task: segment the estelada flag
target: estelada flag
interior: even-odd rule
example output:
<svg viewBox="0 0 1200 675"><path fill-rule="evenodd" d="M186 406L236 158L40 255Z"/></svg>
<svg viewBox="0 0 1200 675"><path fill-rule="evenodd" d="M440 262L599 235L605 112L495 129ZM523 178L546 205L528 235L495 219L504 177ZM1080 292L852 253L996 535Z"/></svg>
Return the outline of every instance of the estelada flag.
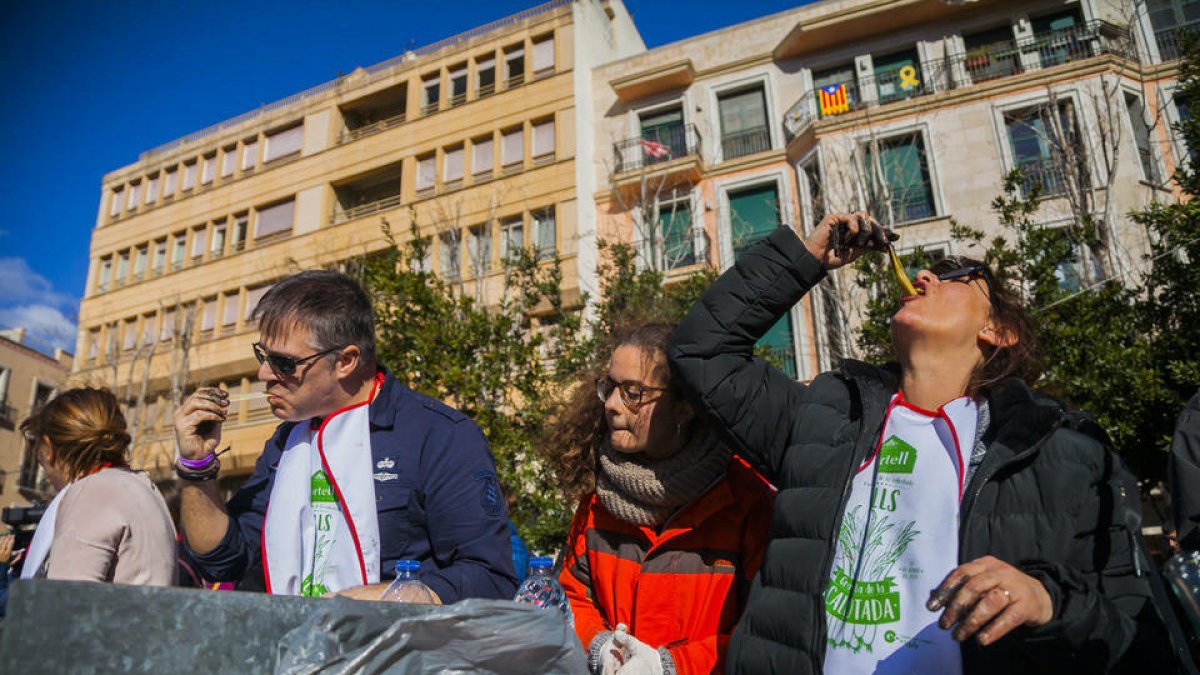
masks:
<svg viewBox="0 0 1200 675"><path fill-rule="evenodd" d="M838 84L819 88L818 92L819 98L819 111L822 116L835 115L848 112L850 108L846 90L845 84Z"/></svg>
<svg viewBox="0 0 1200 675"><path fill-rule="evenodd" d="M640 139L640 143L645 154L653 158L661 158L668 155L670 151L668 147L658 142L644 139Z"/></svg>

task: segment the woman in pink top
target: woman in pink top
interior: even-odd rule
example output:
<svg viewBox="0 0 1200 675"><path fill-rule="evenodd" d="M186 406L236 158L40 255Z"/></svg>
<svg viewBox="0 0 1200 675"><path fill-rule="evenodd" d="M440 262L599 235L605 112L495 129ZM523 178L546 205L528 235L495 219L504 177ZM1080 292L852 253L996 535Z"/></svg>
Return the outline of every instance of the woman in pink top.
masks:
<svg viewBox="0 0 1200 675"><path fill-rule="evenodd" d="M70 389L45 404L22 423L21 429L36 446L37 459L57 493L46 512L29 547L22 577L166 586L174 583L176 562L176 535L163 497L144 473L132 471L127 464L131 438L116 398L108 390L89 388Z"/></svg>

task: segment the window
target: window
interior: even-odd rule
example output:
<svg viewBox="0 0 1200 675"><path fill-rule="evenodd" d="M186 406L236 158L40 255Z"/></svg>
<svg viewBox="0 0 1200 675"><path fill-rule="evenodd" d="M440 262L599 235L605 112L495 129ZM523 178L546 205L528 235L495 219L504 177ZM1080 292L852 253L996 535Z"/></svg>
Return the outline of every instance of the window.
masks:
<svg viewBox="0 0 1200 675"><path fill-rule="evenodd" d="M884 214L892 224L896 224L929 218L936 215L929 167L922 134L918 132L872 141L864 146L865 168L867 179L868 199L875 213Z"/></svg>
<svg viewBox="0 0 1200 675"><path fill-rule="evenodd" d="M201 311L200 332L201 339L206 339L212 336L215 328L217 307L217 297L215 296L201 300L202 307Z"/></svg>
<svg viewBox="0 0 1200 675"><path fill-rule="evenodd" d="M210 250L211 254L210 258L216 258L221 257L224 252L226 237L226 224L221 223L214 226L212 232L212 237Z"/></svg>
<svg viewBox="0 0 1200 675"><path fill-rule="evenodd" d="M156 276L162 274L165 268L167 252L167 240L164 238L155 242L155 250L152 263L153 271Z"/></svg>
<svg viewBox="0 0 1200 675"><path fill-rule="evenodd" d="M157 317L155 313L144 314L141 323L141 337L139 342L139 346L147 346L152 344L157 341L155 330Z"/></svg>
<svg viewBox="0 0 1200 675"><path fill-rule="evenodd" d="M1014 169L1020 170L1024 176L1022 188L1026 195L1037 185L1046 196L1063 195L1067 186L1067 165L1065 149L1073 145L1080 163L1075 178L1087 182L1087 171L1074 114L1073 104L1069 99L1058 102L1059 109L1056 121L1049 103L1006 113L1004 118Z"/></svg>
<svg viewBox="0 0 1200 675"><path fill-rule="evenodd" d="M174 197L177 186L178 172L174 169L170 169L164 173L163 195L164 199L170 199ZM194 166L192 166L193 174L194 172Z"/></svg>
<svg viewBox="0 0 1200 675"><path fill-rule="evenodd" d="M721 144L723 160L728 160L769 150L771 146L771 138L768 126L763 86L759 85L747 90L722 94L718 98L719 114L721 129Z"/></svg>
<svg viewBox="0 0 1200 675"><path fill-rule="evenodd" d="M159 180L158 174L149 177L147 181L147 186L145 194L145 204L153 204L157 199L158 196Z"/></svg>
<svg viewBox="0 0 1200 675"><path fill-rule="evenodd" d="M647 164L683 157L689 154L682 110L678 105L667 109L641 114L639 118L642 144L634 151L642 156L642 161ZM651 147L648 143L656 144L661 147Z"/></svg>
<svg viewBox="0 0 1200 675"><path fill-rule="evenodd" d="M100 329L96 328L89 331L87 339L86 358L88 364L95 364L99 353L100 333Z"/></svg>
<svg viewBox="0 0 1200 675"><path fill-rule="evenodd" d="M477 225L469 229L468 250L472 265L473 272L477 276L487 273L490 269L492 245L491 229L486 225Z"/></svg>
<svg viewBox="0 0 1200 675"><path fill-rule="evenodd" d="M239 301L240 295L238 291L224 293L223 298L222 326L223 331L229 327L235 326L237 322L239 314Z"/></svg>
<svg viewBox="0 0 1200 675"><path fill-rule="evenodd" d="M110 197L110 217L115 217L120 213L121 209L123 193L123 189L119 188L112 191Z"/></svg>
<svg viewBox="0 0 1200 675"><path fill-rule="evenodd" d="M804 207L807 218L807 227L814 228L826 214L824 199L823 182L819 162L815 156L801 167L803 184L806 189L807 202Z"/></svg>
<svg viewBox="0 0 1200 675"><path fill-rule="evenodd" d="M501 155L501 160L506 172L518 167L523 163L524 157L524 145L523 128L518 127L513 129L502 132Z"/></svg>
<svg viewBox="0 0 1200 675"><path fill-rule="evenodd" d="M971 78L972 82L977 83L1008 76L1021 72L1020 52L1016 47L1012 26L1005 25L963 36L965 53L964 66Z"/></svg>
<svg viewBox="0 0 1200 675"><path fill-rule="evenodd" d="M214 180L216 169L216 154L212 154L204 157L201 175L201 184L209 184Z"/></svg>
<svg viewBox="0 0 1200 675"><path fill-rule="evenodd" d="M137 341L136 318L131 318L122 323L122 351L131 351L135 348Z"/></svg>
<svg viewBox="0 0 1200 675"><path fill-rule="evenodd" d="M221 177L226 178L232 176L236 167L236 146L229 146L223 150L224 155L221 170Z"/></svg>
<svg viewBox="0 0 1200 675"><path fill-rule="evenodd" d="M525 248L524 225L523 217L517 216L503 220L500 224L501 234L501 259L506 264L511 260L516 259L521 249Z"/></svg>
<svg viewBox="0 0 1200 675"><path fill-rule="evenodd" d="M245 141L243 147L241 169L244 171L252 170L255 166L257 162L258 144L257 138L253 138Z"/></svg>
<svg viewBox="0 0 1200 675"><path fill-rule="evenodd" d="M494 93L496 79L495 58L490 56L488 58L482 59L476 62L477 82L477 97L481 98Z"/></svg>
<svg viewBox="0 0 1200 675"><path fill-rule="evenodd" d="M298 153L302 150L304 128L301 124L271 133L266 136L264 161L268 162Z"/></svg>
<svg viewBox="0 0 1200 675"><path fill-rule="evenodd" d="M504 54L506 73L506 87L514 87L522 84L524 80L525 62L523 46L516 46L505 50Z"/></svg>
<svg viewBox="0 0 1200 675"><path fill-rule="evenodd" d="M159 333L159 341L168 341L174 337L176 330L176 310L172 308L165 311Z"/></svg>
<svg viewBox="0 0 1200 675"><path fill-rule="evenodd" d="M662 256L662 264L661 269L668 270L695 264L696 258L692 227L691 196L688 191L682 191L659 203L658 233L661 238L659 243Z"/></svg>
<svg viewBox="0 0 1200 675"><path fill-rule="evenodd" d="M205 250L206 238L206 229L202 226L193 229L192 235L192 249L191 253L193 260L197 261L202 258Z"/></svg>
<svg viewBox="0 0 1200 675"><path fill-rule="evenodd" d="M449 104L451 107L460 105L466 101L467 93L467 68L466 63L453 68L449 71L449 82L450 86L449 95Z"/></svg>
<svg viewBox="0 0 1200 675"><path fill-rule="evenodd" d="M418 192L432 190L436 181L436 157L431 154L417 159L416 188Z"/></svg>
<svg viewBox="0 0 1200 675"><path fill-rule="evenodd" d="M174 234L172 253L172 268L177 270L182 268L185 256L186 248L186 232L182 232Z"/></svg>
<svg viewBox="0 0 1200 675"><path fill-rule="evenodd" d="M115 282L117 287L121 287L126 283L129 271L130 253L127 251L123 251L118 256L116 276Z"/></svg>
<svg viewBox="0 0 1200 675"><path fill-rule="evenodd" d="M145 278L148 254L148 246L141 246L136 249L134 264L134 278L139 281Z"/></svg>
<svg viewBox="0 0 1200 675"><path fill-rule="evenodd" d="M541 39L534 41L532 47L532 65L535 78L544 77L553 73L555 64L555 49L554 36L551 35Z"/></svg>
<svg viewBox="0 0 1200 675"><path fill-rule="evenodd" d="M557 235L555 213L555 208L551 206L533 212L532 216L536 239L538 259L546 259L553 257L556 251Z"/></svg>
<svg viewBox="0 0 1200 675"><path fill-rule="evenodd" d="M233 230L232 251L240 251L245 249L248 227L248 214L243 213L235 215L235 221Z"/></svg>
<svg viewBox="0 0 1200 675"><path fill-rule="evenodd" d="M268 284L252 288L248 290L246 304L243 316L246 321L250 321L258 304L266 293L272 286Z"/></svg>
<svg viewBox="0 0 1200 675"><path fill-rule="evenodd" d="M430 114L439 110L440 92L440 74L429 76L423 80L423 90L424 94L422 112L424 114Z"/></svg>
<svg viewBox="0 0 1200 675"><path fill-rule="evenodd" d="M824 118L845 113L855 108L859 102L855 72L853 63L840 66L812 73L813 85L817 98L816 102L819 117Z"/></svg>
<svg viewBox="0 0 1200 675"><path fill-rule="evenodd" d="M461 278L461 262L459 248L459 231L451 231L440 234L439 241L441 274L446 280L455 281Z"/></svg>
<svg viewBox="0 0 1200 675"><path fill-rule="evenodd" d="M730 231L734 257L738 257L749 245L774 231L781 221L778 191L775 182L728 192ZM790 313L783 316L756 345L760 349L765 350L771 360L793 379L798 373L793 335L792 317Z"/></svg>
<svg viewBox="0 0 1200 675"><path fill-rule="evenodd" d="M555 153L555 122L553 118L532 125L532 152L535 163L539 161L552 161Z"/></svg>
<svg viewBox="0 0 1200 675"><path fill-rule="evenodd" d="M875 84L879 103L883 104L916 96L926 93L921 66L916 49L873 58Z"/></svg>
<svg viewBox="0 0 1200 675"><path fill-rule="evenodd" d="M191 190L195 187L197 166L195 161L184 163L184 168L182 184L182 190L187 191Z"/></svg>
<svg viewBox="0 0 1200 675"><path fill-rule="evenodd" d="M494 162L494 142L492 136L481 138L473 141L472 159L472 171L476 180L484 179L490 177L493 170Z"/></svg>
<svg viewBox="0 0 1200 675"><path fill-rule="evenodd" d="M257 214L255 233L255 238L259 239L289 231L293 225L295 200L288 200L269 206L258 209Z"/></svg>
<svg viewBox="0 0 1200 675"><path fill-rule="evenodd" d="M1145 112L1141 98L1135 94L1125 91L1124 96L1126 108L1133 131L1133 137L1138 153L1143 179L1155 184L1161 183L1162 179L1152 146L1151 131L1146 121Z"/></svg>
<svg viewBox="0 0 1200 675"><path fill-rule="evenodd" d="M126 205L126 210L136 209L138 205L138 201L140 194L140 184L136 182L130 184L128 192L128 199Z"/></svg>
<svg viewBox="0 0 1200 675"><path fill-rule="evenodd" d="M461 146L445 151L443 159L443 177L447 188L449 188L461 186L464 173L464 148Z"/></svg>
<svg viewBox="0 0 1200 675"><path fill-rule="evenodd" d="M1041 67L1049 67L1079 59L1092 55L1089 44L1090 40L1082 39L1075 29L1082 26L1082 18L1077 9L1072 8L1067 10L1031 19L1032 28L1035 38L1034 46L1039 57Z"/></svg>
<svg viewBox="0 0 1200 675"><path fill-rule="evenodd" d="M1179 39L1180 33L1195 33L1200 22L1200 3L1195 0L1148 0L1146 7L1151 24L1155 32L1155 37L1162 60L1172 60L1180 57L1182 53L1182 46Z"/></svg>
<svg viewBox="0 0 1200 675"><path fill-rule="evenodd" d="M100 263L99 274L97 286L99 292L103 292L107 291L111 280L112 270L112 259L111 256L100 259Z"/></svg>

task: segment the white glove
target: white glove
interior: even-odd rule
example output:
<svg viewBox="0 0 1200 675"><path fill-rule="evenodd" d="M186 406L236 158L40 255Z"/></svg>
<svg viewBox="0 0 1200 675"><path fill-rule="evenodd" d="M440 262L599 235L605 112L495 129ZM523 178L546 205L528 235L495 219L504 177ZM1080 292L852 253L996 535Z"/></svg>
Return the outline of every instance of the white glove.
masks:
<svg viewBox="0 0 1200 675"><path fill-rule="evenodd" d="M618 635L622 645L627 639L627 625L619 623L615 632L610 634L597 651L598 659L593 671L602 675L615 675L625 662L629 653L617 643Z"/></svg>
<svg viewBox="0 0 1200 675"><path fill-rule="evenodd" d="M621 630L624 626L620 624L613 637L614 644L622 647L625 654L624 664L616 671L617 675L665 675L661 657L657 649L642 642L626 632Z"/></svg>

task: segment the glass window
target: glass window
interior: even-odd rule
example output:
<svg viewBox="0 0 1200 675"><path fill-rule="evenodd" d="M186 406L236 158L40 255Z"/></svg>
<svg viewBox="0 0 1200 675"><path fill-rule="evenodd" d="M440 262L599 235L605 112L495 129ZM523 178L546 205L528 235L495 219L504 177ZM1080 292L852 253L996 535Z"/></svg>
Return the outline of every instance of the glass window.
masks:
<svg viewBox="0 0 1200 675"><path fill-rule="evenodd" d="M555 208L551 206L535 211L532 215L537 239L538 259L547 259L553 257L556 251L557 243L557 231L555 213Z"/></svg>
<svg viewBox="0 0 1200 675"><path fill-rule="evenodd" d="M236 146L230 146L224 150L224 158L221 170L221 177L224 178L232 176L236 167Z"/></svg>
<svg viewBox="0 0 1200 675"><path fill-rule="evenodd" d="M164 314L159 336L160 341L170 340L174 336L176 327L176 310L173 308L166 311Z"/></svg>
<svg viewBox="0 0 1200 675"><path fill-rule="evenodd" d="M271 287L269 283L268 285L259 286L248 290L246 304L243 316L245 320L249 321L253 317L253 313L261 299Z"/></svg>
<svg viewBox="0 0 1200 675"><path fill-rule="evenodd" d="M443 277L450 281L458 280L461 276L461 262L459 244L460 239L458 231L451 231L440 234L439 241L440 269Z"/></svg>
<svg viewBox="0 0 1200 675"><path fill-rule="evenodd" d="M136 249L134 264L134 277L139 280L144 278L147 264L148 254L147 246L141 246Z"/></svg>
<svg viewBox="0 0 1200 675"><path fill-rule="evenodd" d="M129 319L123 322L122 329L122 350L129 351L133 350L136 345L137 340L136 319Z"/></svg>
<svg viewBox="0 0 1200 675"><path fill-rule="evenodd" d="M723 160L727 160L769 150L771 141L767 121L764 91L760 85L751 89L719 95L718 100Z"/></svg>
<svg viewBox="0 0 1200 675"><path fill-rule="evenodd" d="M533 157L536 158L553 155L555 151L555 123L553 118L545 121L534 124L532 131L532 149Z"/></svg>
<svg viewBox="0 0 1200 675"><path fill-rule="evenodd" d="M543 75L552 72L554 68L555 56L554 36L551 35L533 42L532 51L532 65L535 75Z"/></svg>
<svg viewBox="0 0 1200 675"><path fill-rule="evenodd" d="M417 159L416 188L419 191L433 188L436 180L436 158L432 155Z"/></svg>
<svg viewBox="0 0 1200 675"><path fill-rule="evenodd" d="M106 257L101 259L98 282L97 286L98 290L102 292L107 290L111 281L112 271L112 261L111 257Z"/></svg>
<svg viewBox="0 0 1200 675"><path fill-rule="evenodd" d="M778 191L774 183L729 192L728 197L730 212L730 231L735 259L746 247L775 230L781 221ZM794 332L791 315L787 313L779 320L756 345L758 349L766 351L769 358L791 377L796 378L798 373L793 336Z"/></svg>
<svg viewBox="0 0 1200 675"><path fill-rule="evenodd" d="M479 139L473 142L472 170L475 175L489 174L493 170L494 160L494 142L491 136Z"/></svg>
<svg viewBox="0 0 1200 675"><path fill-rule="evenodd" d="M257 162L258 145L257 138L248 140L244 143L241 166L243 171L253 168Z"/></svg>
<svg viewBox="0 0 1200 675"><path fill-rule="evenodd" d="M481 97L486 96L494 92L496 79L495 60L494 56L477 61L476 67L477 77L477 96Z"/></svg>
<svg viewBox="0 0 1200 675"><path fill-rule="evenodd" d="M167 199L173 197L176 191L178 174L175 168L164 172L163 197Z"/></svg>
<svg viewBox="0 0 1200 675"><path fill-rule="evenodd" d="M304 126L300 124L292 127L274 132L266 136L265 154L264 161L268 162L283 157L301 152L303 142Z"/></svg>
<svg viewBox="0 0 1200 675"><path fill-rule="evenodd" d="M859 102L855 72L853 63L840 66L813 73L813 84L817 97L817 107L819 117L824 118L848 112L856 106Z"/></svg>
<svg viewBox="0 0 1200 675"><path fill-rule="evenodd" d="M1013 160L1013 168L1021 171L1024 175L1023 189L1027 194L1035 185L1040 185L1043 193L1047 195L1060 195L1066 188L1062 147L1067 143L1074 143L1079 150L1081 178L1086 176L1082 148L1079 144L1072 102L1062 100L1059 104L1059 114L1056 128L1049 104L1045 104L1007 113L1004 117Z"/></svg>
<svg viewBox="0 0 1200 675"><path fill-rule="evenodd" d="M1145 116L1145 111L1140 97L1130 92L1123 92L1127 111L1133 131L1133 138L1137 151L1143 179L1156 184L1162 182L1162 178L1160 174L1152 145L1151 132Z"/></svg>
<svg viewBox="0 0 1200 675"><path fill-rule="evenodd" d="M114 217L119 214L122 206L123 189L114 189L111 194L110 199L110 217Z"/></svg>
<svg viewBox="0 0 1200 675"><path fill-rule="evenodd" d="M126 281L129 271L129 263L130 255L128 251L124 251L119 254L117 262L116 277L117 284L120 285Z"/></svg>
<svg viewBox="0 0 1200 675"><path fill-rule="evenodd" d="M464 169L464 148L461 146L446 151L443 160L443 170L444 180L448 183L462 180Z"/></svg>
<svg viewBox="0 0 1200 675"><path fill-rule="evenodd" d="M239 214L235 216L232 246L232 251L239 251L244 249L247 237L248 229L248 214Z"/></svg>
<svg viewBox="0 0 1200 675"><path fill-rule="evenodd" d="M970 75L972 82L981 82L1014 74L1021 72L1020 53L1016 46L1012 26L1006 25L963 36L965 52L964 66Z"/></svg>
<svg viewBox="0 0 1200 675"><path fill-rule="evenodd" d="M237 290L223 294L223 301L222 326L227 327L236 325L239 313L239 298L240 294Z"/></svg>
<svg viewBox="0 0 1200 675"><path fill-rule="evenodd" d="M202 301L203 308L202 310L200 331L204 332L211 332L215 327L216 321L217 297L213 296Z"/></svg>
<svg viewBox="0 0 1200 675"><path fill-rule="evenodd" d="M522 127L503 132L502 137L501 158L502 164L506 167L522 163L524 159L524 140Z"/></svg>
<svg viewBox="0 0 1200 675"><path fill-rule="evenodd" d="M153 263L153 269L156 274L162 274L166 263L167 247L167 243L166 239L162 239L156 242Z"/></svg>
<svg viewBox="0 0 1200 675"><path fill-rule="evenodd" d="M932 186L923 137L919 132L875 141L879 154L873 152L872 144L865 145L866 168L871 201L878 213L889 214L893 224L933 217L936 213L934 206Z"/></svg>
<svg viewBox="0 0 1200 675"><path fill-rule="evenodd" d="M916 49L873 58L875 84L879 102L883 104L923 94L926 90L923 84L923 74Z"/></svg>
<svg viewBox="0 0 1200 675"><path fill-rule="evenodd" d="M693 238L690 194L685 193L659 204L659 232L663 261L663 269L671 269L695 264L696 260Z"/></svg>
<svg viewBox="0 0 1200 675"><path fill-rule="evenodd" d="M525 63L524 50L523 46L518 46L505 50L505 61L507 86L512 87L523 83L524 79Z"/></svg>
<svg viewBox="0 0 1200 675"><path fill-rule="evenodd" d="M152 175L147 182L147 187L145 195L145 203L150 204L156 201L158 196L159 178L157 175Z"/></svg>
<svg viewBox="0 0 1200 675"><path fill-rule="evenodd" d="M177 269L181 268L185 257L186 245L186 233L181 232L174 235L174 243L172 253L172 268Z"/></svg>
<svg viewBox="0 0 1200 675"><path fill-rule="evenodd" d="M423 113L428 114L438 110L440 98L440 73L426 78L423 82L423 90L424 94L423 107Z"/></svg>
<svg viewBox="0 0 1200 675"><path fill-rule="evenodd" d="M256 239L288 231L293 227L295 200L289 200L271 206L259 209L257 214L255 234Z"/></svg>
<svg viewBox="0 0 1200 675"><path fill-rule="evenodd" d="M205 250L205 246L207 238L207 233L205 227L198 227L193 230L192 248L191 252L193 259L197 259L202 258Z"/></svg>
<svg viewBox="0 0 1200 675"><path fill-rule="evenodd" d="M642 114L639 116L642 144L641 150L645 164L660 161L667 161L673 158L684 157L688 155L687 141L681 106Z"/></svg>
<svg viewBox="0 0 1200 675"><path fill-rule="evenodd" d="M213 227L213 234L211 244L211 253L214 258L222 255L224 251L226 238L226 225L223 223Z"/></svg>
<svg viewBox="0 0 1200 675"><path fill-rule="evenodd" d="M520 216L503 220L500 225L502 238L501 243L501 259L506 262L515 257L520 250L525 247L524 226L524 219Z"/></svg>
<svg viewBox="0 0 1200 675"><path fill-rule="evenodd" d="M135 182L130 184L128 192L128 199L126 205L126 210L130 210L136 208L138 205L138 201L140 194L140 183Z"/></svg>
<svg viewBox="0 0 1200 675"><path fill-rule="evenodd" d="M201 175L201 184L208 184L212 182L215 176L216 166L216 155L212 154L204 157Z"/></svg>
<svg viewBox="0 0 1200 675"><path fill-rule="evenodd" d="M492 244L491 229L485 225L479 225L470 228L468 242L468 252L470 256L473 270L476 275L484 274L490 270Z"/></svg>
<svg viewBox="0 0 1200 675"><path fill-rule="evenodd" d="M450 70L449 75L450 84L449 101L451 106L459 105L465 102L467 93L467 66L463 64Z"/></svg>
<svg viewBox="0 0 1200 675"><path fill-rule="evenodd" d="M182 190L186 191L194 188L196 179L196 171L197 167L194 161L185 164L182 185Z"/></svg>

